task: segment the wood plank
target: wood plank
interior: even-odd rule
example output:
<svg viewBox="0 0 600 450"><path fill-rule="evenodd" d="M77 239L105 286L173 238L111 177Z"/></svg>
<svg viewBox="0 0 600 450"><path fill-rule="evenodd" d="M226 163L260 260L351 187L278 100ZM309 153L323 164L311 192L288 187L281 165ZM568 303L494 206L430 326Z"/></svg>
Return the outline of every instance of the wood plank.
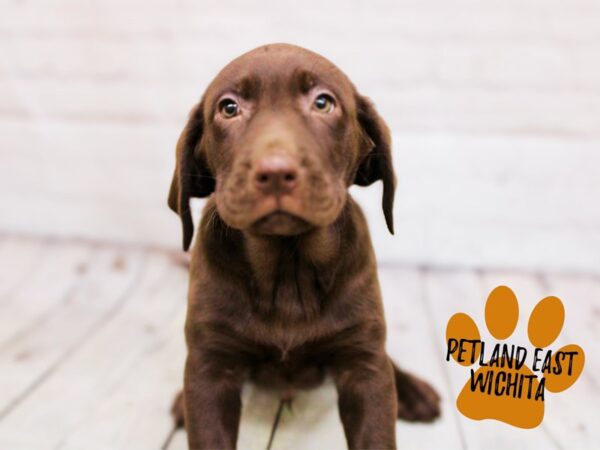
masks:
<svg viewBox="0 0 600 450"><path fill-rule="evenodd" d="M89 261L94 249L80 243L50 242L43 246L42 250L35 252L37 270L27 269L24 280L0 301L0 309L2 313L0 317L0 355L9 344L11 340L18 340L20 336L27 333L34 327L38 326L46 319L52 315L52 311L84 280L84 274L88 268ZM27 254L27 248L25 243L30 240L19 239L23 248L23 254ZM8 269L8 264L0 266Z"/></svg>
<svg viewBox="0 0 600 450"><path fill-rule="evenodd" d="M49 315L37 327L16 335L0 347L0 399L4 406L16 401L0 424L0 446L7 448L44 447L103 447L160 447L170 430L169 408L173 393L180 387L184 352L182 329L187 276L168 254L138 251L49 242L37 247L31 240L14 237L0 243L0 259L8 269L16 254L15 272L30 274L27 282L0 303L0 323L37 321L41 307L48 308ZM398 443L409 448L430 448L439 444L445 448L501 448L530 445L547 448L592 448L600 438L596 425L600 417L595 402L599 394L594 368L598 360L596 346L599 330L595 319L600 309L600 283L594 277L518 274L513 272L419 271L410 269L382 268L380 274L388 325L388 353L402 366L431 381L443 395L443 419L431 425L398 424ZM474 422L456 414L453 401L469 375L462 368L443 362L443 335L447 319L456 311L468 312L476 321L484 338L489 337L482 315L488 291L499 284L511 285L520 300L520 322L510 342L525 343L527 317L537 301L549 293L562 297L566 307L566 324L556 346L575 341L587 351L587 366L581 379L565 393L548 395L545 423L535 430L521 430L493 421ZM345 448L345 442L337 410L335 389L330 381L318 390L300 393L291 410L284 410L272 448ZM265 448L279 403L277 395L248 385L243 392L244 405L239 448ZM177 432L168 448L186 448L185 433ZM36 271L29 265L34 260L40 264ZM97 254L88 264L90 252ZM421 297L425 303L414 304ZM38 429L35 436L28 431Z"/></svg>
<svg viewBox="0 0 600 450"><path fill-rule="evenodd" d="M426 296L429 312L434 322L440 345L445 350L445 332L448 319L457 312L463 312L469 314L477 324L483 339L488 336L484 318L484 311L485 301L489 292L488 286L483 283L479 274L471 271L424 271L427 292ZM463 430L467 448L503 449L508 448L559 448L556 441L540 427L530 430L516 428L495 420L475 421L460 415L460 423ZM469 370L451 360L445 363L449 369L450 384L456 398L469 378Z"/></svg>
<svg viewBox="0 0 600 450"><path fill-rule="evenodd" d="M271 449L311 449L316 448L339 449L346 448L346 443L337 408L337 393L332 380L328 378L324 384L312 390L302 391L297 392L291 405L285 405L275 428ZM246 404L249 410L243 418L238 448L248 448L265 449L267 445L280 402L279 397L275 391L258 391L259 395L248 399ZM267 408L257 406L257 396ZM257 412L267 410L267 415L263 412L258 416L261 423L257 423ZM255 391L256 387L250 385L249 389ZM251 428L247 423L253 424Z"/></svg>
<svg viewBox="0 0 600 450"><path fill-rule="evenodd" d="M250 383L246 383L242 392L242 399L243 405L238 442L238 448L244 448L261 450L266 448L273 428L275 419L280 401L278 394L270 390L258 387Z"/></svg>
<svg viewBox="0 0 600 450"><path fill-rule="evenodd" d="M390 355L398 365L432 383L442 398L442 417L432 424L414 424L403 422L397 423L397 440L399 448L464 448L463 431L455 408L451 390L447 382L448 370L443 359L432 322L425 304L423 279L421 273L415 269L384 268L379 270L380 279L388 329L388 350Z"/></svg>
<svg viewBox="0 0 600 450"><path fill-rule="evenodd" d="M136 285L143 270L143 255L139 253L126 256L119 250L100 248L83 284L64 299L49 318L28 333L18 337L3 349L0 360L0 384L4 387L0 393L0 435L3 439L10 435L19 435L27 440L29 434L15 417L23 413L19 406L42 385L59 367L79 350L85 341L101 329L116 314L126 301L130 292ZM43 421L52 429L51 419L60 420L60 415L55 414L52 418L48 417ZM36 427L43 436L43 425ZM38 286L43 292L45 286Z"/></svg>
<svg viewBox="0 0 600 450"><path fill-rule="evenodd" d="M165 450L188 450L187 434L186 434L185 430L177 430L172 437L168 443L168 445Z"/></svg>
<svg viewBox="0 0 600 450"><path fill-rule="evenodd" d="M25 239L11 235L4 234L0 254L0 305L27 283L32 273L40 267L40 256L47 244L42 239Z"/></svg>
<svg viewBox="0 0 600 450"><path fill-rule="evenodd" d="M312 449L317 448L342 449L347 447L345 438L337 407L337 393L332 380L328 379L324 384L313 390L298 391L290 407L285 405L274 437L272 449Z"/></svg>
<svg viewBox="0 0 600 450"><path fill-rule="evenodd" d="M47 424L36 433L36 437L52 447L71 448L159 448L172 426L169 411L174 395L181 383L185 347L183 333L187 286L187 273L163 253L144 253L144 274L130 293L125 305L101 330L89 338L74 356L63 363L47 381L16 411L8 418L22 432L42 420ZM65 403L69 409L63 411Z"/></svg>

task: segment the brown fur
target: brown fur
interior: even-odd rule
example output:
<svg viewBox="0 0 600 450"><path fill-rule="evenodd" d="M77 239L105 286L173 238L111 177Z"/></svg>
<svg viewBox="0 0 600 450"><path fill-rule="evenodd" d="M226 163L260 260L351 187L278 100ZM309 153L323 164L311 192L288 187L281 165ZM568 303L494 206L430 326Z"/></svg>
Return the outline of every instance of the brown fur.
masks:
<svg viewBox="0 0 600 450"><path fill-rule="evenodd" d="M240 387L246 379L288 392L314 386L330 373L338 389L340 415L350 448L395 448L395 418L428 422L439 415L439 397L428 384L394 366L385 351L385 324L375 261L365 217L346 191L351 184L368 185L380 179L384 185L382 205L388 228L393 233L392 210L395 184L389 130L368 99L360 96L348 78L327 59L296 46L277 44L259 48L233 61L216 77L193 112L177 144L177 164L168 203L182 217L184 249L188 249L194 232L188 203L191 197L208 197L191 257L188 311L185 330L188 348L183 394L174 405L175 420L186 423L190 448L235 448L240 416ZM289 192L265 193L256 186L259 167L273 155L285 157L294 176L294 188ZM312 101L323 89L335 100L332 112L315 111ZM236 99L240 114L226 119L218 107L224 95Z"/></svg>

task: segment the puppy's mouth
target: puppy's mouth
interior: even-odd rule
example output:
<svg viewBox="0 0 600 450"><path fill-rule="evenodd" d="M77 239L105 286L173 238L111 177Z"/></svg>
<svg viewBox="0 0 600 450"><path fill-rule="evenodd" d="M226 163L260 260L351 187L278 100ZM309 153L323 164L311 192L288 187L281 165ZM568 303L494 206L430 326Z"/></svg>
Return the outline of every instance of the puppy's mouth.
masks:
<svg viewBox="0 0 600 450"><path fill-rule="evenodd" d="M260 218L251 225L250 230L258 234L269 235L277 235L286 236L297 235L306 232L311 228L311 224L305 220L291 213L280 210L276 210Z"/></svg>

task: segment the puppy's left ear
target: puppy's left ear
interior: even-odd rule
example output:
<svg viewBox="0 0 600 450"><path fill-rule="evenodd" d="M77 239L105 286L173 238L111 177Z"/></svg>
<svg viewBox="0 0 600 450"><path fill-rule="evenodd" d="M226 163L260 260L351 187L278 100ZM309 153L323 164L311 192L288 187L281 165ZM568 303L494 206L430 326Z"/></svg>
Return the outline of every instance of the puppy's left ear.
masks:
<svg viewBox="0 0 600 450"><path fill-rule="evenodd" d="M393 206L396 183L396 179L392 162L391 147L391 137L389 129L384 121L377 112L371 101L367 98L357 95L357 111L358 121L362 129L361 160L355 176L354 183L361 186L367 186L378 180L382 180L383 186L382 207L387 226L391 234L394 234L393 215Z"/></svg>

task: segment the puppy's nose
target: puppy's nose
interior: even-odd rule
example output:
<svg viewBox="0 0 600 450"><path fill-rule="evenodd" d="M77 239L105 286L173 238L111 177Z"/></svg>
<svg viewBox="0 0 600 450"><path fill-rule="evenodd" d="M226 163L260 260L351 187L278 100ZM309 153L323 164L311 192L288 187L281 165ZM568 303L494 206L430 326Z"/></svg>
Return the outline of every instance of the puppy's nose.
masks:
<svg viewBox="0 0 600 450"><path fill-rule="evenodd" d="M284 194L289 193L294 189L297 184L298 178L298 169L296 164L288 158L281 156L271 156L261 159L258 163L255 172L255 183L259 190L266 194Z"/></svg>

